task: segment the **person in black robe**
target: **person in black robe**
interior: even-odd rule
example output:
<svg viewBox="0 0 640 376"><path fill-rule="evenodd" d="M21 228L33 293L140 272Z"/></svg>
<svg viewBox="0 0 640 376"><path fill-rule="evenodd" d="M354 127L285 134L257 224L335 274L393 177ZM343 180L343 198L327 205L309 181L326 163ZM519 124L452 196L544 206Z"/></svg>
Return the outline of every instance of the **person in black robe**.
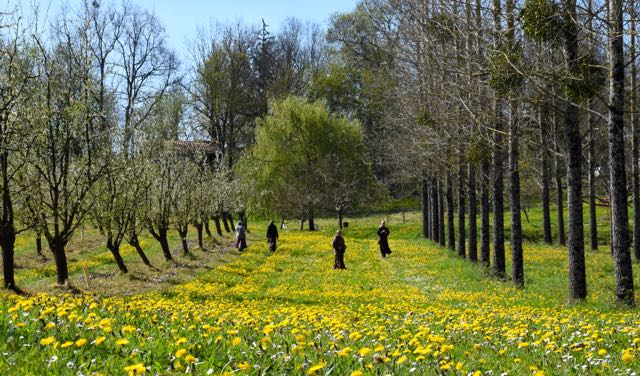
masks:
<svg viewBox="0 0 640 376"><path fill-rule="evenodd" d="M392 253L388 243L388 237L390 233L389 229L385 226L385 221L383 220L380 225L377 231L377 234L379 238L378 243L380 247L380 251L383 258L387 255Z"/></svg>
<svg viewBox="0 0 640 376"><path fill-rule="evenodd" d="M335 257L334 264L334 269L346 269L344 261L344 256L346 249L346 244L344 238L343 238L340 230L338 230L332 242L332 246L334 250Z"/></svg>
<svg viewBox="0 0 640 376"><path fill-rule="evenodd" d="M273 252L275 251L277 246L276 243L279 236L277 228L273 221L274 220L271 220L267 228L267 234L266 234L268 246L270 251Z"/></svg>

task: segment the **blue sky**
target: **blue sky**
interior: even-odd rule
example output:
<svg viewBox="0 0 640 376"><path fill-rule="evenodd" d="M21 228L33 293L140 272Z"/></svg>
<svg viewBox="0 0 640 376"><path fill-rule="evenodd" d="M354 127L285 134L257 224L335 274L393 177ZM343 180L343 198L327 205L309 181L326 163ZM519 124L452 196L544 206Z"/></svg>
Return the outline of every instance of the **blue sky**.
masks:
<svg viewBox="0 0 640 376"><path fill-rule="evenodd" d="M289 17L295 17L303 21L312 21L325 25L332 13L339 12L347 12L355 8L357 0L262 0L130 0L145 8L154 10L165 26L171 46L182 55L186 54L185 40L193 38L197 25L208 25L210 21L234 21L241 18L245 23L259 25L263 17L272 31L276 31L283 20ZM50 15L57 14L62 3L66 2L75 8L82 0L35 0L43 10L50 5ZM115 0L105 0L110 3Z"/></svg>

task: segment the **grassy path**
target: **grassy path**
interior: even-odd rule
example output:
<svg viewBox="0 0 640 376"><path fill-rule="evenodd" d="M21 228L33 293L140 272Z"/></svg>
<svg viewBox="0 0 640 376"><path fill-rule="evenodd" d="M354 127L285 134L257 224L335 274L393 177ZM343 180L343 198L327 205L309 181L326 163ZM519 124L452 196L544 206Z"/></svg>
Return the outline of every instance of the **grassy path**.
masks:
<svg viewBox="0 0 640 376"><path fill-rule="evenodd" d="M0 301L0 332L7 335L0 348L6 356L0 367L1 374L35 374L45 368L49 374L181 374L321 374L344 375L427 374L487 375L506 374L630 374L640 366L640 316L636 310L623 310L612 303L611 257L605 252L588 254L590 298L579 306L566 305L565 251L557 248L529 244L524 248L528 288L521 290L487 276L483 270L418 237L416 222L402 224L391 218L391 247L394 252L388 259L381 258L373 235L378 218L353 219L347 233L346 271L332 270L331 221L320 221L323 232L282 231L279 249L271 255L261 238L263 228L254 227L249 249L239 257L222 262L193 280L154 292L128 296L70 296L45 294L24 298L8 296Z"/></svg>

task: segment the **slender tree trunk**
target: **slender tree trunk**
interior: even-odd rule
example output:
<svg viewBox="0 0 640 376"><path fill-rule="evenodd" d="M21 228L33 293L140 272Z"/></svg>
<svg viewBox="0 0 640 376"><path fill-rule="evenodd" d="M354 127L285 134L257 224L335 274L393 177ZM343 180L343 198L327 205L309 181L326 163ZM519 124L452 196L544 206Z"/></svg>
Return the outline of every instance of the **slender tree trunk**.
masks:
<svg viewBox="0 0 640 376"><path fill-rule="evenodd" d="M547 122L547 112L540 108L539 116L541 151L541 161L542 199L543 225L544 242L548 244L553 244L552 236L550 214L550 171L549 148L549 130Z"/></svg>
<svg viewBox="0 0 640 376"><path fill-rule="evenodd" d="M637 21L636 22L637 13L634 6L635 4L631 3L630 9L631 29L631 37L630 35L631 46L629 50L630 57L631 75L630 88L631 86L631 112L630 110L632 133L632 152L631 156L632 172L633 217L633 251L636 260L640 260L640 163L640 134L638 116L636 112L638 110L637 87L636 45Z"/></svg>
<svg viewBox="0 0 640 376"><path fill-rule="evenodd" d="M207 219L203 222L205 231L207 235L207 237L212 238L210 237L214 237L213 236L210 229L210 225L209 223L210 219L209 218L205 218Z"/></svg>
<svg viewBox="0 0 640 376"><path fill-rule="evenodd" d="M559 143L559 130L556 122L554 122L555 126L554 135L554 142L555 154L554 158L555 170L556 194L557 219L558 239L558 243L561 245L566 245L565 229L564 222L563 188L562 184L563 164L559 155L560 151Z"/></svg>
<svg viewBox="0 0 640 376"><path fill-rule="evenodd" d="M133 246L136 251L142 260L144 264L148 266L148 267L152 267L152 265L150 261L142 249L138 239L136 231L132 231L130 236L127 240L130 245Z"/></svg>
<svg viewBox="0 0 640 376"><path fill-rule="evenodd" d="M472 164L468 164L468 214L469 218L468 231L468 249L469 261L476 262L478 261L477 238L477 225L476 212L477 208L476 197L476 172L475 168Z"/></svg>
<svg viewBox="0 0 640 376"><path fill-rule="evenodd" d="M490 226L489 224L490 218L489 214L490 210L489 192L491 168L488 158L482 161L482 172L481 195L481 234L480 257L480 263L488 269L490 266Z"/></svg>
<svg viewBox="0 0 640 376"><path fill-rule="evenodd" d="M439 242L439 202L438 193L437 178L431 178L431 198L430 202L431 208L431 227L432 238L435 242Z"/></svg>
<svg viewBox="0 0 640 376"><path fill-rule="evenodd" d="M106 245L112 254L117 265L119 269L122 273L128 273L128 270L126 266L120 253L120 242L114 240L110 235L107 240L107 244Z"/></svg>
<svg viewBox="0 0 640 376"><path fill-rule="evenodd" d="M221 214L221 218L224 229L226 233L230 233L231 232L229 226L227 219L227 213L224 211L222 211Z"/></svg>
<svg viewBox="0 0 640 376"><path fill-rule="evenodd" d="M308 230L311 231L315 231L316 229L315 225L315 221L313 213L312 212L309 216L308 221Z"/></svg>
<svg viewBox="0 0 640 376"><path fill-rule="evenodd" d="M461 156L459 159L458 180L458 235L457 252L459 257L466 258L466 247L465 210L465 197L466 193L465 186L465 165L463 160Z"/></svg>
<svg viewBox="0 0 640 376"><path fill-rule="evenodd" d="M181 243L183 251L184 256L185 255L189 254L188 244L187 243L188 225L183 225L185 226L178 226L177 230L181 239Z"/></svg>
<svg viewBox="0 0 640 376"><path fill-rule="evenodd" d="M12 223L2 221L0 224L0 246L2 251L4 286L6 288L14 290L16 289L15 274L15 267L14 254L15 240L16 236L14 227Z"/></svg>
<svg viewBox="0 0 640 376"><path fill-rule="evenodd" d="M338 211L338 228L341 229L343 228L343 207L341 206L339 206Z"/></svg>
<svg viewBox="0 0 640 376"><path fill-rule="evenodd" d="M632 263L629 246L628 210L627 203L627 183L625 167L624 120L624 99L625 69L623 37L624 33L623 22L623 0L609 0L609 54L610 60L609 69L609 150L611 203L612 207L612 233L613 241L612 246L614 257L614 267L616 278L616 296L618 300L629 305L634 305L634 291L632 267Z"/></svg>
<svg viewBox="0 0 640 376"><path fill-rule="evenodd" d="M596 192L595 169L595 150L594 127L594 118L592 114L588 112L587 119L589 129L588 158L588 174L589 196L589 223L591 247L592 250L598 250L597 218L596 215ZM591 100L587 103L590 107Z"/></svg>
<svg viewBox="0 0 640 376"><path fill-rule="evenodd" d="M235 232L235 226L233 218L233 215L231 213L227 213L227 219L229 223L229 227L231 231L231 232ZM246 228L245 229L246 231Z"/></svg>
<svg viewBox="0 0 640 376"><path fill-rule="evenodd" d="M438 190L439 204L439 221L438 219L439 225L439 243L443 248L446 244L445 227L445 201L443 185L441 179L437 179Z"/></svg>
<svg viewBox="0 0 640 376"><path fill-rule="evenodd" d="M64 285L67 281L69 277L67 260L65 250L66 245L66 241L57 237L53 238L47 238L48 243L51 250L53 254L56 266L57 279L58 285Z"/></svg>
<svg viewBox="0 0 640 376"><path fill-rule="evenodd" d="M502 119L502 107L499 100L495 100L494 107L494 113L496 117L494 126L496 131L494 136L495 142L493 154L492 179L493 201L493 274L502 280L506 275L504 236L504 202L503 162Z"/></svg>
<svg viewBox="0 0 640 376"><path fill-rule="evenodd" d="M201 250L204 250L203 241L203 234L204 224L201 222L196 221L194 224L194 228L195 227L197 231L198 245Z"/></svg>
<svg viewBox="0 0 640 376"><path fill-rule="evenodd" d="M168 228L164 227L159 227L158 232L157 232L152 228L150 226L149 231L156 240L160 243L163 254L166 261L173 261L173 259L170 250L167 236Z"/></svg>
<svg viewBox="0 0 640 376"><path fill-rule="evenodd" d="M518 105L514 100L511 104L511 113L509 131L509 167L510 185L511 237L512 273L512 280L515 285L519 287L524 287L524 269L523 260L522 237L521 211L520 194L519 155L519 134L517 114L518 109Z"/></svg>
<svg viewBox="0 0 640 376"><path fill-rule="evenodd" d="M216 228L216 232L218 236L223 236L221 224L220 216L216 215L217 216L213 216L213 220Z"/></svg>
<svg viewBox="0 0 640 376"><path fill-rule="evenodd" d="M447 182L447 190L446 194L447 204L447 219L448 237L447 235L448 246L451 251L455 251L455 242L454 219L454 211L452 179L452 174L448 173L446 178Z"/></svg>
<svg viewBox="0 0 640 376"><path fill-rule="evenodd" d="M582 141L579 124L579 108L571 102L567 101L564 122L564 130L568 156L568 171L567 175L568 197L567 201L568 209L568 243L569 295L571 300L580 300L586 297L587 291L584 250L582 193ZM564 28L565 50L570 73L575 74L579 73L578 50L578 32L575 0L566 0L566 6Z"/></svg>
<svg viewBox="0 0 640 376"><path fill-rule="evenodd" d="M427 178L423 177L422 180L422 220L423 218L422 225L422 232L424 238L429 238L429 196L428 194L429 190Z"/></svg>
<svg viewBox="0 0 640 376"><path fill-rule="evenodd" d="M303 219L301 219L300 222L300 231L303 231L304 229L304 224L305 220Z"/></svg>
<svg viewBox="0 0 640 376"><path fill-rule="evenodd" d="M42 238L40 234L37 234L36 241L36 248L38 256L43 257L44 257L42 250Z"/></svg>

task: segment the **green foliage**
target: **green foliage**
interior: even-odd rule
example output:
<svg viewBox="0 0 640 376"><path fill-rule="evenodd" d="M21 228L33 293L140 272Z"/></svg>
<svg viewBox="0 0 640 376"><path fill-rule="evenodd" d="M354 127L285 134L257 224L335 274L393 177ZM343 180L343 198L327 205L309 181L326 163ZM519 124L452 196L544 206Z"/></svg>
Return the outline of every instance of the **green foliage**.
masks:
<svg viewBox="0 0 640 376"><path fill-rule="evenodd" d="M505 95L513 89L523 86L524 82L524 76L518 71L517 67L521 66L523 58L519 46L517 46L512 48L499 50L490 58L490 73L489 84L498 94Z"/></svg>
<svg viewBox="0 0 640 376"><path fill-rule="evenodd" d="M303 217L319 209L333 209L339 205L345 207L359 201L365 201L372 195L374 180L366 158L359 124L342 117L330 114L322 102L309 103L299 97L290 97L286 100L274 103L272 114L259 123L256 132L256 141L250 152L239 161L239 175L243 177L247 192L251 192L248 198L250 207L265 209L288 217Z"/></svg>
<svg viewBox="0 0 640 376"><path fill-rule="evenodd" d="M523 9L520 14L523 25L523 29L526 35L536 41L541 42L550 42L556 40L559 32L562 30L561 10L558 4L551 0L526 0Z"/></svg>
<svg viewBox="0 0 640 376"><path fill-rule="evenodd" d="M416 124L431 128L435 125L435 121L432 116L432 114L428 111L425 110L418 113L415 120Z"/></svg>
<svg viewBox="0 0 640 376"><path fill-rule="evenodd" d="M561 84L567 97L575 101L578 101L593 98L603 87L606 83L607 79L606 74L606 70L602 62L594 55L590 54L581 56L578 60L577 68L574 75L566 74L561 80Z"/></svg>

